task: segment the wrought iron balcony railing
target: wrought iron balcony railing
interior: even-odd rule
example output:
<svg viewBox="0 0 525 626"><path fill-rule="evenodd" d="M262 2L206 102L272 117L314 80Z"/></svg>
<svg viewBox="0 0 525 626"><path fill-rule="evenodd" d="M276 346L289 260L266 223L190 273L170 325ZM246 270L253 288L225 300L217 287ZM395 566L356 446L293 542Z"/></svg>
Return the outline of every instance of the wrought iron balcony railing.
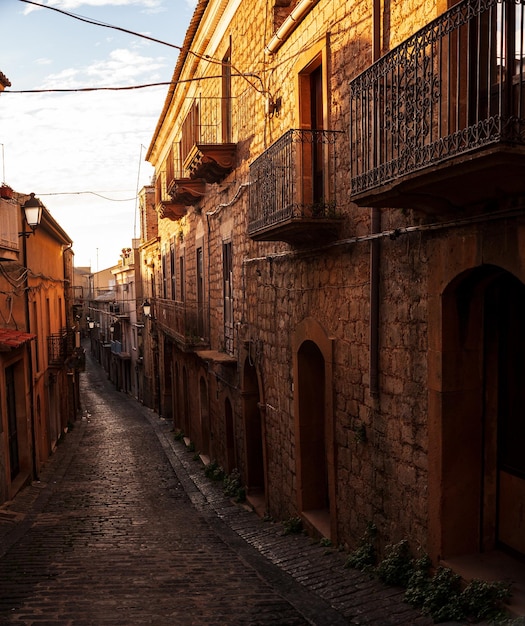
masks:
<svg viewBox="0 0 525 626"><path fill-rule="evenodd" d="M523 0L463 0L426 26L382 58L351 82L352 199L357 201L361 195L426 168L430 168L457 157L499 145L525 146L525 9Z"/></svg>
<svg viewBox="0 0 525 626"><path fill-rule="evenodd" d="M253 239L264 240L278 240L296 243L320 234L323 228L323 223L333 229L336 216L336 143L341 134L337 131L298 129L290 129L250 165L250 198L248 232Z"/></svg>
<svg viewBox="0 0 525 626"><path fill-rule="evenodd" d="M60 332L49 335L47 339L48 345L48 365L51 367L60 367L64 365L67 358L73 354L75 346L75 333L71 330L63 330Z"/></svg>
<svg viewBox="0 0 525 626"><path fill-rule="evenodd" d="M196 302L182 302L165 299L155 299L155 319L164 332L176 339L183 345L188 347L201 345L207 343L209 336L208 307Z"/></svg>
<svg viewBox="0 0 525 626"><path fill-rule="evenodd" d="M201 178L210 183L215 183L221 180L230 172L234 165L236 145L232 140L232 99L217 97L200 97L194 100L184 121L182 127L180 150L180 158L183 169L191 179Z"/></svg>

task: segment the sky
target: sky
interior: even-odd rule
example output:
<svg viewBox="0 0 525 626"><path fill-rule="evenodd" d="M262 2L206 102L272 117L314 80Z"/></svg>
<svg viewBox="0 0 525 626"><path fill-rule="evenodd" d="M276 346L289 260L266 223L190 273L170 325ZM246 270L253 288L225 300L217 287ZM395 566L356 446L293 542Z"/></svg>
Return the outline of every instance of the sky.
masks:
<svg viewBox="0 0 525 626"><path fill-rule="evenodd" d="M123 32L83 22L48 8L39 8L18 0L0 0L0 70L12 84L0 96L0 179L19 193L35 193L72 240L76 267L90 266L94 272L117 264L122 248L131 247L131 239L140 237L137 191L152 180L153 169L145 157L164 104L168 86L129 90L62 93L13 93L37 89L73 89L91 87L120 87L170 81L179 53L178 49ZM34 0L41 4L151 37L181 47L197 0Z"/></svg>

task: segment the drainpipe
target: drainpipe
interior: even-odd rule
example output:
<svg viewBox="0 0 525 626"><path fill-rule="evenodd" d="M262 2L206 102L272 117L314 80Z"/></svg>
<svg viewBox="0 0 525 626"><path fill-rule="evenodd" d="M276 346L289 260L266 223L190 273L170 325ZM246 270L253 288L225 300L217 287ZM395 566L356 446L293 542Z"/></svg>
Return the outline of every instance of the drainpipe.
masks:
<svg viewBox="0 0 525 626"><path fill-rule="evenodd" d="M373 239L370 245L370 352L369 375L370 394L376 398L379 393L379 293L380 271L380 244L379 239ZM379 208L371 208L371 233L379 233L381 229L381 216Z"/></svg>
<svg viewBox="0 0 525 626"><path fill-rule="evenodd" d="M274 54L286 39L293 31L304 17L319 0L298 0L296 5L280 27L278 29L265 48L265 52L268 54Z"/></svg>
<svg viewBox="0 0 525 626"><path fill-rule="evenodd" d="M32 456L32 474L33 480L38 481L37 460L37 442L35 429L36 429L34 398L33 371L32 354L31 342L27 341L28 375L30 395L30 416L31 434ZM25 272L24 289L26 328L26 332L30 334L30 317L29 294L27 250L27 244L26 221L24 217L22 219L22 228L23 264Z"/></svg>
<svg viewBox="0 0 525 626"><path fill-rule="evenodd" d="M380 239L372 239L370 246L370 345L369 379L370 393L373 397L379 396L379 293L380 271ZM381 52L381 0L373 0L372 31L372 63L376 62L380 58ZM370 214L371 234L381 232L381 214L379 208L373 207Z"/></svg>

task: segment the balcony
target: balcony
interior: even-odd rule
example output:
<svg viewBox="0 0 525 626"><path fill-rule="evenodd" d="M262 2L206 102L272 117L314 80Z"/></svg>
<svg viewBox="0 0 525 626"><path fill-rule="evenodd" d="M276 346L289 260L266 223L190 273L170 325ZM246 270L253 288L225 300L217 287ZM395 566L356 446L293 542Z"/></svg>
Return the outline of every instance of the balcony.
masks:
<svg viewBox="0 0 525 626"><path fill-rule="evenodd" d="M155 299L155 320L163 332L174 339L183 350L190 350L207 345L209 336L208 319L208 307L195 302L182 302L164 299Z"/></svg>
<svg viewBox="0 0 525 626"><path fill-rule="evenodd" d="M458 207L488 207L503 196L510 198L525 192L525 72L524 5L507 0L463 0L389 53L351 82L352 200L362 206L391 207L411 207L430 212L454 210Z"/></svg>
<svg viewBox="0 0 525 626"><path fill-rule="evenodd" d="M73 331L64 329L60 332L49 335L47 339L48 345L48 367L59 368L65 365L67 359L73 355L75 347L75 336Z"/></svg>
<svg viewBox="0 0 525 626"><path fill-rule="evenodd" d="M172 201L172 206L182 207L178 211L172 208L177 214L182 213L179 217L185 214L187 206L194 206L198 204L205 193L206 189L206 184L202 179L174 178L168 184L168 192Z"/></svg>
<svg viewBox="0 0 525 626"><path fill-rule="evenodd" d="M18 260L19 254L19 239L18 234L19 230L18 221L18 217L19 205L15 202L2 195L0 198L0 261L7 260Z"/></svg>
<svg viewBox="0 0 525 626"><path fill-rule="evenodd" d="M174 180L172 172L161 172L157 172L156 181L156 209L160 218L175 221L187 214L187 208L192 202L186 202L187 198L182 194L178 196L174 187Z"/></svg>
<svg viewBox="0 0 525 626"><path fill-rule="evenodd" d="M259 241L284 241L293 245L314 244L336 237L341 223L336 212L336 144L342 133L324 130L302 130L292 129L287 132L250 165L250 197L248 233L252 239Z"/></svg>
<svg viewBox="0 0 525 626"><path fill-rule="evenodd" d="M201 179L210 184L217 183L223 180L233 168L235 164L236 144L231 142L231 98L199 98L194 101L182 126L181 159L183 167L190 179Z"/></svg>

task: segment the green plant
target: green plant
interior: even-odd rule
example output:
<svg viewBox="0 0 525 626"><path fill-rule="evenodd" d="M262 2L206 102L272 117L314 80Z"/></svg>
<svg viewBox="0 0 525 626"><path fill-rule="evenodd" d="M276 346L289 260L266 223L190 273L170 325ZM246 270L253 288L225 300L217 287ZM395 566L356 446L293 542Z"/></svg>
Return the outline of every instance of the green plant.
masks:
<svg viewBox="0 0 525 626"><path fill-rule="evenodd" d="M357 569L363 571L371 571L376 563L377 556L375 544L375 540L377 536L377 528L372 522L368 522L366 530L364 534L361 538L358 547L350 554L345 563L345 567Z"/></svg>
<svg viewBox="0 0 525 626"><path fill-rule="evenodd" d="M459 620L464 619L466 616L460 597L461 593L461 577L448 568L443 567L439 567L430 581L425 599L421 608L423 613L430 616L436 622Z"/></svg>
<svg viewBox="0 0 525 626"><path fill-rule="evenodd" d="M414 571L409 581L405 596L405 601L413 606L420 607L423 613L430 616L436 622L467 619L471 622L477 622L481 620L496 620L500 625L505 616L504 605L510 597L510 585L503 582L489 582L473 579L462 591L461 586L461 578L450 569L442 567L438 568L433 576L430 575L431 562L428 555L414 562ZM508 626L523 626L518 624Z"/></svg>
<svg viewBox="0 0 525 626"><path fill-rule="evenodd" d="M413 567L413 572L408 582L405 594L405 601L413 606L422 606L428 593L431 578L430 576L431 560L428 555L424 555L415 561Z"/></svg>
<svg viewBox="0 0 525 626"><path fill-rule="evenodd" d="M489 582L476 579L473 579L461 593L461 600L463 604L466 616L470 619L476 621L489 619L494 620L501 620L505 618L504 603L509 600L511 595L510 584L501 581L495 582Z"/></svg>
<svg viewBox="0 0 525 626"><path fill-rule="evenodd" d="M409 541L403 540L397 544L386 547L386 556L379 564L376 569L376 574L381 581L389 585L407 587L412 575L414 572L414 565L408 542Z"/></svg>
<svg viewBox="0 0 525 626"><path fill-rule="evenodd" d="M190 441L186 447L188 452L195 452L195 446L194 442Z"/></svg>
<svg viewBox="0 0 525 626"><path fill-rule="evenodd" d="M327 548L332 547L332 541L328 538L325 537L321 538L320 542L319 542L322 547L326 547Z"/></svg>
<svg viewBox="0 0 525 626"><path fill-rule="evenodd" d="M175 433L174 438L175 441L183 441L184 437L184 432L181 430L179 430L179 431Z"/></svg>
<svg viewBox="0 0 525 626"><path fill-rule="evenodd" d="M223 480L225 474L223 469L215 459L205 466L204 471L206 477L212 479L210 480L219 481Z"/></svg>
<svg viewBox="0 0 525 626"><path fill-rule="evenodd" d="M229 497L234 498L236 502L244 502L246 499L246 490L244 486L242 486L240 474L238 470L234 469L229 475L225 475L223 479L223 490L225 495Z"/></svg>
<svg viewBox="0 0 525 626"><path fill-rule="evenodd" d="M283 522L284 530L284 535L295 534L300 534L303 530L303 523L301 517L292 517L287 520Z"/></svg>

